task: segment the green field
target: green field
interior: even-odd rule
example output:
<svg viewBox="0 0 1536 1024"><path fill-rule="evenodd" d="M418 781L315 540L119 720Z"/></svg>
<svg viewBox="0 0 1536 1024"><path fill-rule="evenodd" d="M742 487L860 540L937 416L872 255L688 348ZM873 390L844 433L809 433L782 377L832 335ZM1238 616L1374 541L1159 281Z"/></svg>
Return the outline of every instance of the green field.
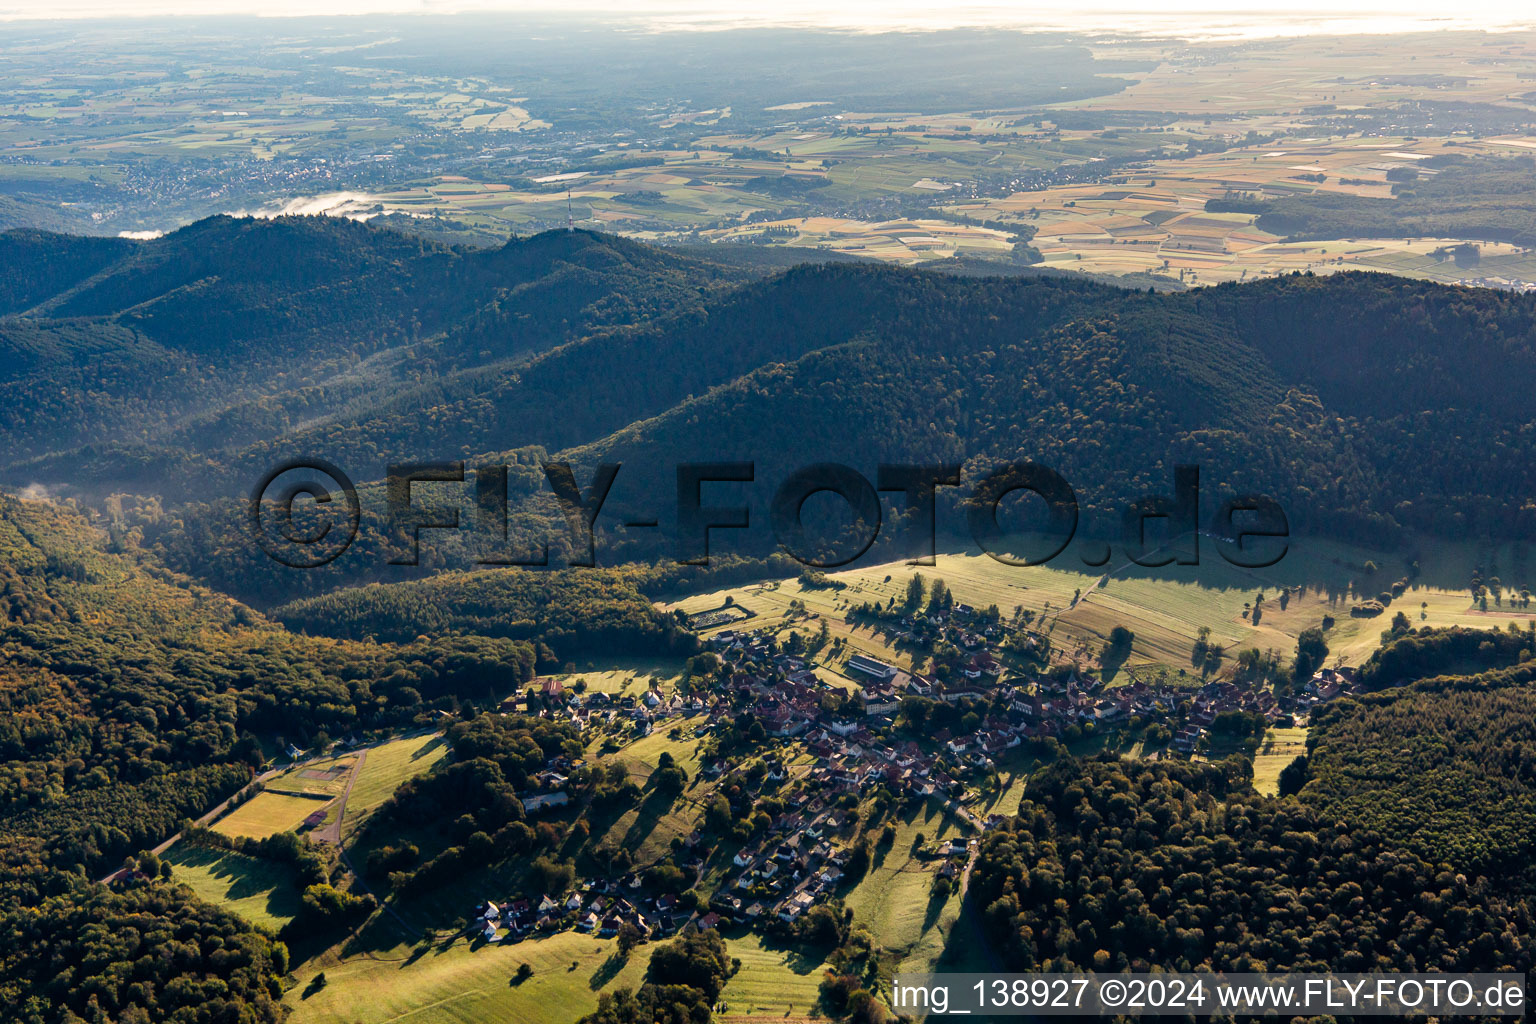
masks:
<svg viewBox="0 0 1536 1024"><path fill-rule="evenodd" d="M676 679L684 671L682 662L675 659L661 659L654 661L640 661L632 658L594 663L585 670L555 675L568 687L583 681L588 691L612 694L641 696L654 682L665 691L670 689L666 684Z"/></svg>
<svg viewBox="0 0 1536 1024"><path fill-rule="evenodd" d="M651 945L640 945L626 961L618 961L616 942L564 931L549 937L501 945L460 939L417 955L407 946L339 958L333 953L304 965L295 973L301 983L284 998L291 1009L290 1024L353 1024L356 1020L405 1021L417 1024L568 1024L594 1008L601 991L642 984ZM824 964L750 934L727 938L730 955L742 961L741 969L729 980L721 999L729 1008L716 1018L729 1021L764 1019L798 1021L812 1018ZM328 985L306 997L304 993L312 976L323 970ZM523 984L511 984L519 964L527 962L535 974Z"/></svg>
<svg viewBox="0 0 1536 1024"><path fill-rule="evenodd" d="M254 923L277 931L297 914L299 897L287 867L237 853L190 846L181 844L166 852L161 859L172 865L175 881L189 885L201 899L224 907Z"/></svg>
<svg viewBox="0 0 1536 1024"><path fill-rule="evenodd" d="M690 738L673 740L668 734L677 720L670 720L650 735L629 743L617 751L601 756L605 761L622 763L627 767L634 782L644 790L664 751L670 753L678 765L689 775L689 787L666 807L648 796L636 806L623 811L611 822L597 844L628 849L639 864L649 863L667 854L673 838L686 836L697 828L702 817L703 803L714 786L699 779L699 742ZM693 724L703 719L684 720L682 727L685 737L692 732Z"/></svg>
<svg viewBox="0 0 1536 1024"><path fill-rule="evenodd" d="M1403 610L1413 625L1501 628L1513 620L1523 627L1533 613L1473 609L1465 585L1477 560L1510 567L1523 564L1522 552L1509 547L1493 553L1467 544L1443 544L1418 555L1420 574L1382 617L1351 618L1349 607L1410 575L1408 556L1304 538L1293 538L1288 554L1274 567L1250 571L1229 565L1209 540L1202 545L1200 565L1145 569L1116 556L1103 586L1101 572L1075 568L1071 550L1048 566L1011 566L974 551L940 553L934 566L914 567L898 561L831 575L845 587L805 589L797 579L774 580L691 596L668 606L690 613L720 606L726 597L757 614L746 626L726 625L702 630L704 636L725 628L796 630L809 639L825 619L832 637L844 639L844 649L823 648L816 659L835 672L851 653L864 653L910 668L911 656L889 647L869 628L854 628L843 620L850 607L865 602L900 602L912 573L944 581L958 601L982 608L995 604L1006 617L1018 606L1037 614L1031 629L1050 639L1057 659L1093 669L1108 633L1119 624L1135 633L1132 655L1110 682L1185 671L1193 682L1192 652L1202 627L1231 654L1248 646L1292 656L1298 634L1331 616L1329 660L1358 665L1371 655L1395 611ZM1243 616L1246 607L1262 592L1266 602L1258 626ZM1276 599L1282 586L1297 594L1282 612ZM804 602L805 615L790 612L794 601ZM1506 569L1505 579L1517 586L1524 582Z"/></svg>
<svg viewBox="0 0 1536 1024"><path fill-rule="evenodd" d="M347 800L343 825L344 835L350 835L360 824L363 818L377 808L407 779L427 772L447 754L447 747L442 737L436 734L393 740L369 749L366 753Z"/></svg>
<svg viewBox="0 0 1536 1024"><path fill-rule="evenodd" d="M319 810L328 809L328 804L323 800L262 791L213 825L214 830L230 836L242 836L259 839L281 832L296 830L308 816Z"/></svg>
<svg viewBox="0 0 1536 1024"><path fill-rule="evenodd" d="M1305 754L1308 730L1304 728L1279 728L1269 730L1254 760L1254 774L1253 787L1261 794L1276 795L1280 772L1298 756Z"/></svg>
<svg viewBox="0 0 1536 1024"><path fill-rule="evenodd" d="M458 939L445 948L437 946L416 957L408 946L373 951L338 962L328 957L304 966L298 975L302 984L285 998L292 1009L291 1024L352 1024L357 1021L408 1021L412 1024L568 1024L596 1007L599 991L610 986L636 987L642 982L650 946L641 946L624 962L617 961L617 943L566 931L546 938L505 945ZM302 994L313 974L323 969L328 985L306 998ZM531 964L535 975L520 985L511 984L519 963Z"/></svg>
<svg viewBox="0 0 1536 1024"><path fill-rule="evenodd" d="M918 810L898 816L895 821L897 832L893 845L883 850L877 847L871 869L845 897L846 905L854 911L856 923L867 928L884 949L901 957L901 970L928 971L940 956L960 910L959 889L943 902L930 899L931 885L942 860L916 856L918 834L923 835L923 846L931 846L936 840L968 835L968 831L935 800L929 800Z"/></svg>
<svg viewBox="0 0 1536 1024"><path fill-rule="evenodd" d="M720 1021L770 1020L797 1022L817 1016L815 1009L825 964L770 940L749 933L727 938L730 956L741 959L741 969L728 981L721 998L728 1008L715 1016Z"/></svg>

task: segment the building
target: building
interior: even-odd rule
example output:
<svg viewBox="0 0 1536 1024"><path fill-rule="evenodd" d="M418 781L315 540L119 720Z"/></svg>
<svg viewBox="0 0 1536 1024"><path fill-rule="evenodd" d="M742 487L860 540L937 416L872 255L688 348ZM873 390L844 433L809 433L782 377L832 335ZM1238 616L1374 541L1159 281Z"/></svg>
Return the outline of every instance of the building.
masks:
<svg viewBox="0 0 1536 1024"><path fill-rule="evenodd" d="M894 679L898 671L896 667L879 661L861 654L854 654L847 661L845 667L848 673L854 673L874 680L883 682Z"/></svg>

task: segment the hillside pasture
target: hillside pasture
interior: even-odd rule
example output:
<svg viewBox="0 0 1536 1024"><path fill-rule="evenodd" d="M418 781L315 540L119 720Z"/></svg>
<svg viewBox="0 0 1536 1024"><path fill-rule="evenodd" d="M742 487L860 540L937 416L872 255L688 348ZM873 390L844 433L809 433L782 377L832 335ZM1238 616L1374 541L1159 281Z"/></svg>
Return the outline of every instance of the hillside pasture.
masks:
<svg viewBox="0 0 1536 1024"><path fill-rule="evenodd" d="M174 880L189 886L200 899L223 907L256 924L277 932L299 912L299 897L288 867L238 853L191 846L183 843L173 846L161 859L172 866Z"/></svg>
<svg viewBox="0 0 1536 1024"><path fill-rule="evenodd" d="M355 831L365 817L390 797L399 786L408 779L428 772L447 755L447 745L441 735L429 734L393 740L369 749L348 795L342 827L344 837Z"/></svg>

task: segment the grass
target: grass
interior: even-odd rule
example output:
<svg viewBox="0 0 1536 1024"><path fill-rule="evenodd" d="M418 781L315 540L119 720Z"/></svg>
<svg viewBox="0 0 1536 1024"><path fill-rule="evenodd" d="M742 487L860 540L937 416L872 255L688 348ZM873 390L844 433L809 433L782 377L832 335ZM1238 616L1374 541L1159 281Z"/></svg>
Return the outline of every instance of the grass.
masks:
<svg viewBox="0 0 1536 1024"><path fill-rule="evenodd" d="M298 912L299 897L288 869L284 866L236 853L180 844L172 848L161 857L172 866L176 881L186 884L203 900L223 907L253 923L277 931L289 922Z"/></svg>
<svg viewBox="0 0 1536 1024"><path fill-rule="evenodd" d="M1278 788L1278 782L1281 771L1297 757L1305 753L1308 730L1304 728L1278 728L1269 730L1254 760L1254 789L1261 794L1276 795Z"/></svg>
<svg viewBox="0 0 1536 1024"><path fill-rule="evenodd" d="M457 939L451 945L434 947L418 957L406 946L337 958L332 954L306 965L297 973L302 983L285 1000L292 1009L290 1024L352 1024L357 1021L407 1021L411 1024L497 1024L568 1024L596 1008L600 991L618 986L637 987L642 982L651 946L639 946L624 963L616 959L617 943L565 931L546 938L506 944ZM324 971L328 985L305 998L303 991L314 972ZM519 964L526 962L535 970L533 976L520 984L511 983Z"/></svg>
<svg viewBox="0 0 1536 1024"><path fill-rule="evenodd" d="M772 1020L793 1022L810 1019L814 1014L824 969L822 962L751 933L737 935L728 932L728 948L730 956L741 959L741 968L728 982L721 996L728 1009L715 1015L718 1021Z"/></svg>
<svg viewBox="0 0 1536 1024"><path fill-rule="evenodd" d="M440 735L432 734L397 739L373 748L368 751L348 797L343 825L344 834L349 835L361 824L362 819L384 802L406 780L431 770L447 753L447 744Z"/></svg>
<svg viewBox="0 0 1536 1024"><path fill-rule="evenodd" d="M461 939L418 953L406 945L369 949L345 945L305 964L294 972L301 983L284 997L291 1009L290 1024L353 1024L358 1020L440 1024L567 1024L595 1009L600 992L642 984L652 945L640 945L625 962L617 959L615 941L564 931L545 938L495 945ZM771 1017L776 1021L810 1019L818 994L824 964L747 933L727 937L729 954L742 960L741 969L730 979L721 998L730 1008L715 1016L718 1021L741 1021ZM527 962L534 976L519 984L511 983L519 964ZM306 996L309 981L323 970L327 986Z"/></svg>
<svg viewBox="0 0 1536 1024"><path fill-rule="evenodd" d="M676 720L667 720L661 728L628 744L619 750L602 756L602 760L624 764L636 784L644 790L664 751L671 753L677 765L685 770L690 780L689 787L665 807L661 798L647 794L636 806L626 809L607 825L600 837L595 833L593 846L608 846L628 849L638 863L649 863L669 853L672 838L685 837L697 828L702 816L703 801L713 789L713 785L699 781L699 742L691 739L672 739L667 735ZM691 731L692 725L685 721L684 732Z"/></svg>
<svg viewBox="0 0 1536 1024"><path fill-rule="evenodd" d="M914 571L930 580L943 579L958 601L982 608L995 604L1006 617L1018 606L1036 614L1031 628L1050 639L1057 660L1094 668L1109 631L1121 624L1135 634L1131 656L1109 682L1163 675L1176 682L1182 669L1191 684L1200 678L1192 663L1193 649L1202 628L1228 651L1227 669L1237 651L1250 646L1292 657L1299 634L1331 617L1330 659L1357 666L1372 654L1395 611L1404 610L1413 625L1502 628L1511 620L1523 627L1534 612L1491 606L1487 614L1473 608L1463 584L1475 563L1501 566L1507 584L1524 584L1522 551L1509 546L1493 552L1469 544L1445 543L1414 555L1421 565L1410 589L1374 620L1351 618L1349 607L1411 575L1407 556L1306 538L1293 538L1287 556L1268 570L1245 570L1226 563L1210 540L1202 544L1200 565L1147 569L1128 562L1116 550L1107 583L1100 587L1101 571L1076 568L1072 548L1048 566L1011 567L973 550L950 549L928 568L891 563L832 574L845 588L804 589L797 579L770 581L690 596L668 606L690 612L719 606L727 595L756 614L745 627L723 626L701 631L706 636L723 628L770 628L783 637L796 630L809 640L826 620L832 638L844 641L840 650L829 644L817 655L819 675L833 680L850 653L863 653L909 668L910 654L891 648L870 629L853 627L843 619L852 605L901 599ZM1264 610L1256 626L1244 612L1260 592L1265 596ZM1305 588L1281 610L1277 598L1281 588ZM798 617L789 608L792 601L804 602L806 614Z"/></svg>
<svg viewBox="0 0 1536 1024"><path fill-rule="evenodd" d="M317 811L327 809L326 801L262 791L213 825L214 830L232 836L242 836L261 839L277 833L296 830L307 817Z"/></svg>
<svg viewBox="0 0 1536 1024"><path fill-rule="evenodd" d="M666 692L670 689L666 684L680 676L684 668L682 659L663 659L648 661L629 659L595 662L585 670L555 675L569 688L579 680L585 681L588 692L601 692L613 695L628 695L641 696L655 682Z"/></svg>
<svg viewBox="0 0 1536 1024"><path fill-rule="evenodd" d="M968 834L935 800L928 800L921 808L896 818L896 837L890 848L876 849L872 868L845 897L846 905L854 911L856 923L868 928L880 946L901 958L901 970L919 972L929 970L941 955L958 914L960 903L958 889L942 902L930 900L930 890L941 860L916 856L919 833L924 837L923 846L931 846L935 841Z"/></svg>

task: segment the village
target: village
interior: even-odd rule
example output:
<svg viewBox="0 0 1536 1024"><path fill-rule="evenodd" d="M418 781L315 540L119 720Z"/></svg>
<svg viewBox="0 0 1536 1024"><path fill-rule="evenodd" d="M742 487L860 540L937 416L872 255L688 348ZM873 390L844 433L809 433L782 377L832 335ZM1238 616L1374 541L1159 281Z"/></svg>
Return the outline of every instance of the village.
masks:
<svg viewBox="0 0 1536 1024"><path fill-rule="evenodd" d="M805 653L790 653L771 630L720 629L705 640L714 671L666 694L654 682L641 695L586 692L549 676L503 703L501 710L568 721L580 731L641 738L661 727L698 738L736 736L746 745L715 743L698 771L703 781L737 780L783 804L764 829L746 835L712 894L655 892L640 872L577 880L568 892L485 900L475 908L470 929L491 943L567 929L631 942L728 924L791 935L815 907L835 899L862 870L856 827L860 801L881 790L897 801L935 802L968 834L928 843L921 852L943 892L962 885L975 835L1002 824L1004 815L973 812L977 783L1019 751L1024 758L1051 757L1079 742L1129 732L1162 740L1162 749L1143 751L1141 757L1202 757L1273 725L1303 724L1318 704L1359 692L1357 672L1349 667L1324 668L1284 701L1264 686L1241 686L1225 678L1184 686L1137 681L1113 687L1085 672L1056 668L1022 672L1005 668L1003 642L1009 631L990 613L955 604L893 621L891 638L949 651L933 673L909 671L862 653L851 653L841 665L848 688L828 682ZM570 802L564 761L535 776L539 788L520 797L530 817ZM675 862L700 881L712 844L696 831L681 841ZM912 717L925 713L949 723L929 730Z"/></svg>

